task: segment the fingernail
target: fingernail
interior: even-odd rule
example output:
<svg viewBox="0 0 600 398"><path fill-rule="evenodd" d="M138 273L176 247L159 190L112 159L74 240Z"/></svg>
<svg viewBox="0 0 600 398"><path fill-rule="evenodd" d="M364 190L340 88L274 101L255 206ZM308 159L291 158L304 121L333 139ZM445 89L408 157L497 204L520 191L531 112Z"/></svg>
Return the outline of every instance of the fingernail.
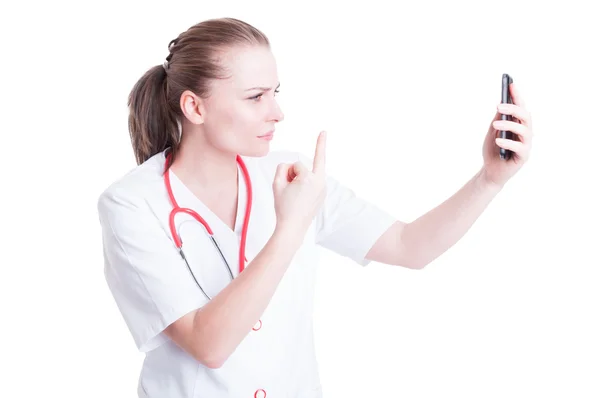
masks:
<svg viewBox="0 0 600 398"><path fill-rule="evenodd" d="M503 111L507 111L509 107L505 104L501 103L499 104L498 104L497 108L499 109L497 110Z"/></svg>

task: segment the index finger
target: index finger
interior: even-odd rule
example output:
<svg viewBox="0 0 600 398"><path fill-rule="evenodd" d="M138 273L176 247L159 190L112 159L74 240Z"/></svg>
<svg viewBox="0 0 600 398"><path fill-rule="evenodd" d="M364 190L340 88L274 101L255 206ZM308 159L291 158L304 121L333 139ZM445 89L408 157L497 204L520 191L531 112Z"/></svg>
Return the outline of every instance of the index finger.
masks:
<svg viewBox="0 0 600 398"><path fill-rule="evenodd" d="M326 131L321 131L318 138L313 161L313 173L323 173L325 168L325 153L326 135Z"/></svg>

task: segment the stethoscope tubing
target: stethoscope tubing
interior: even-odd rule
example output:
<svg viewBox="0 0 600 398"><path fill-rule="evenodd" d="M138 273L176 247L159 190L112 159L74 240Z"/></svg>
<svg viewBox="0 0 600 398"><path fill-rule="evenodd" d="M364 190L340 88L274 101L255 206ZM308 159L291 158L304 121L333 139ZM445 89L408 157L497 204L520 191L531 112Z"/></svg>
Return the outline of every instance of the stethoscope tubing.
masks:
<svg viewBox="0 0 600 398"><path fill-rule="evenodd" d="M167 168L169 160L170 154L167 154L165 164L164 181L167 192L173 208L170 213L169 218L169 228L175 244L191 275L198 286L206 298L210 301L212 299L202 287L194 274L182 248L183 244L182 240L177 232L175 225L175 216L179 213L185 213L191 216L203 225L208 235L226 267L232 281L234 278L233 273L220 247L215 238L212 230L206 221L196 212L188 208L184 208L180 207L175 199L171 186L169 172ZM246 235L252 204L252 189L251 182L248 171L241 157L238 154L237 161L242 169L246 181L247 193L247 203L241 239L239 261L239 269L240 273L245 269L245 254Z"/></svg>

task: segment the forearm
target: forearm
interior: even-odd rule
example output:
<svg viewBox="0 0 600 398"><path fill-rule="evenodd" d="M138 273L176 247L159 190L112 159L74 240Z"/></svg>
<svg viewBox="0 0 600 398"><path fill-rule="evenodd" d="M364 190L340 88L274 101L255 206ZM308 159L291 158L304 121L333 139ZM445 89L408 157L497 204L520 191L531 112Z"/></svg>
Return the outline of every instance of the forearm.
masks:
<svg viewBox="0 0 600 398"><path fill-rule="evenodd" d="M421 268L428 264L453 246L470 228L502 188L485 182L481 170L472 178L457 192L441 204L404 227L401 238L403 248L411 263Z"/></svg>
<svg viewBox="0 0 600 398"><path fill-rule="evenodd" d="M283 230L276 230L261 252L249 263L246 269L200 310L196 314L194 321L195 342L203 353L199 355L207 362L218 368L226 360L255 325L266 308L300 244L300 238Z"/></svg>

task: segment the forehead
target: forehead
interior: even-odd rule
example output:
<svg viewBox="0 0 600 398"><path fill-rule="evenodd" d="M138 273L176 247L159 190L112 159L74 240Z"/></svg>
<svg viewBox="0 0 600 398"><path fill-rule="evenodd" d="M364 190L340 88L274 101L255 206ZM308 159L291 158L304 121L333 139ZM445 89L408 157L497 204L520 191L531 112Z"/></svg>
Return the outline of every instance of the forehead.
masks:
<svg viewBox="0 0 600 398"><path fill-rule="evenodd" d="M278 82L276 62L271 50L265 46L256 46L247 47L238 47L228 50L224 55L221 62L223 66L227 69L228 77L223 83L236 89L244 90L258 86L271 87Z"/></svg>

